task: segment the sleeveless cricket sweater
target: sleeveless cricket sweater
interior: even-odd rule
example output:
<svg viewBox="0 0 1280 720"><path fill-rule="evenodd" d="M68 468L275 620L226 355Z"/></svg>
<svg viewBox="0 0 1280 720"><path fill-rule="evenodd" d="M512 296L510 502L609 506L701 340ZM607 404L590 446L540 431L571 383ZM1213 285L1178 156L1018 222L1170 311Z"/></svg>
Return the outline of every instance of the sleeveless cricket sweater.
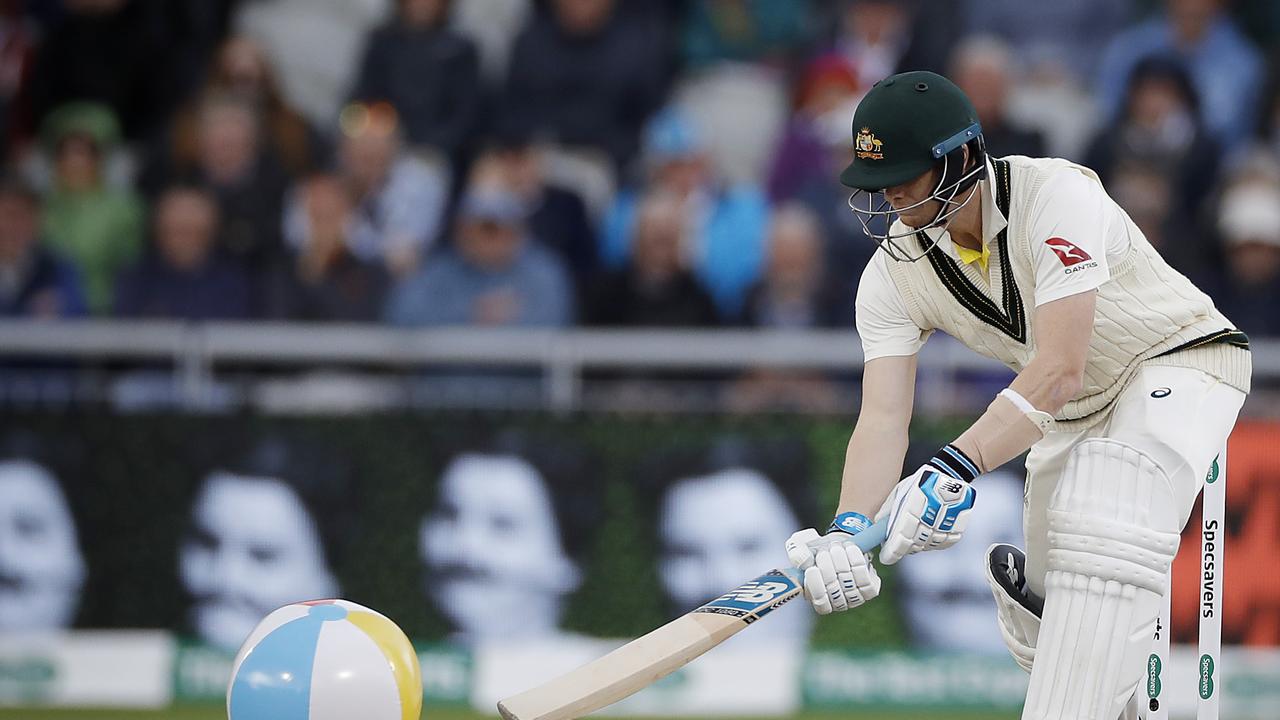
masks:
<svg viewBox="0 0 1280 720"><path fill-rule="evenodd" d="M1130 247L1126 255L1110 265L1110 279L1098 287L1094 328L1089 348L1082 391L1056 414L1063 430L1081 429L1098 422L1142 364L1197 368L1246 393L1250 390L1251 363L1247 339L1190 280L1169 266L1124 213ZM1027 220L1023 215L1053 171L1071 167L1098 181L1092 170L1065 161L1014 157L992 161L995 202L1009 223L990 248L990 285L973 265L959 263L936 247L918 262L887 262L889 274L914 322L923 330L942 330L982 355L1001 362L1018 373L1035 357L1033 318L1035 273ZM930 240L922 231L914 237L922 250Z"/></svg>

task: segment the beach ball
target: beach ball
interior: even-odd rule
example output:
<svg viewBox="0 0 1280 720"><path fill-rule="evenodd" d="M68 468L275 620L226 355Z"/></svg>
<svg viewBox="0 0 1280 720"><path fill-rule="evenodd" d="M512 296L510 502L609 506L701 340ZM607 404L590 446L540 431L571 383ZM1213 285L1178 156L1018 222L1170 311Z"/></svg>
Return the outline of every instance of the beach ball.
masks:
<svg viewBox="0 0 1280 720"><path fill-rule="evenodd" d="M422 703L421 673L416 654L402 630L392 620L373 610L345 600L316 600L288 605L275 610L257 625L236 655L227 694L228 720L418 720Z"/></svg>

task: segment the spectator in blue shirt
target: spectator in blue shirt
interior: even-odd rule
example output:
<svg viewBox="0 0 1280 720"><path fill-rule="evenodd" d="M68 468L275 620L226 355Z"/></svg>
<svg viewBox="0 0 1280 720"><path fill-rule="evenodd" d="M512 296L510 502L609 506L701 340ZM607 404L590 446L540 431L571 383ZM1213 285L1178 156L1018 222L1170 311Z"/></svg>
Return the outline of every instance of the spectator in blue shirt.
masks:
<svg viewBox="0 0 1280 720"><path fill-rule="evenodd" d="M399 326L567 326L573 321L573 289L567 272L555 254L529 239L525 227L525 206L510 192L494 187L481 186L473 189L461 204L456 242L449 250L429 260L423 269L394 288L385 313L388 321Z"/></svg>
<svg viewBox="0 0 1280 720"><path fill-rule="evenodd" d="M177 186L166 191L156 202L154 213L154 251L134 268L125 272L117 285L116 313L121 316L191 320L236 319L249 317L251 308L251 283L244 269L215 250L219 219L217 202L209 191L197 187Z"/></svg>
<svg viewBox="0 0 1280 720"><path fill-rule="evenodd" d="M1200 100L1200 112L1206 128L1228 150L1249 138L1264 71L1263 63L1259 53L1224 10L1222 0L1166 0L1167 12L1114 37L1103 56L1098 74L1098 93L1105 120L1112 120L1121 112L1131 71L1142 59L1155 55L1175 55L1187 64Z"/></svg>
<svg viewBox="0 0 1280 720"><path fill-rule="evenodd" d="M581 195L549 177L545 149L536 144L528 134L511 129L495 139L491 148L476 159L471 170L472 182L486 175L518 197L527 209L526 226L531 236L560 257L572 273L577 284L582 287L590 280L597 267L597 238L588 209Z"/></svg>
<svg viewBox="0 0 1280 720"><path fill-rule="evenodd" d="M40 202L38 194L16 179L1 179L0 184L0 317L50 318L71 317L86 315L87 309L79 275L75 267L39 244Z"/></svg>
<svg viewBox="0 0 1280 720"><path fill-rule="evenodd" d="M730 185L716 177L702 141L693 125L677 109L667 109L654 118L646 129L643 158L648 168L648 186L628 189L620 193L606 220L602 236L601 257L603 264L610 268L620 268L631 255L629 240L633 237L639 200L648 191L660 192L678 198L688 228L686 254L687 263L712 295L722 316L735 317L739 314L747 287L759 277L763 261L764 230L768 222L768 205L763 189L749 184Z"/></svg>
<svg viewBox="0 0 1280 720"><path fill-rule="evenodd" d="M338 173L356 201L356 214L349 240L353 254L360 260L382 262L393 275L400 277L413 272L438 238L450 186L449 169L445 163L432 163L409 151L404 144L404 130L398 112L387 102L369 104L356 103L344 108L340 121L342 135L338 150ZM285 232L287 244L297 249L303 241L302 222L305 214L298 196L295 192L286 209Z"/></svg>

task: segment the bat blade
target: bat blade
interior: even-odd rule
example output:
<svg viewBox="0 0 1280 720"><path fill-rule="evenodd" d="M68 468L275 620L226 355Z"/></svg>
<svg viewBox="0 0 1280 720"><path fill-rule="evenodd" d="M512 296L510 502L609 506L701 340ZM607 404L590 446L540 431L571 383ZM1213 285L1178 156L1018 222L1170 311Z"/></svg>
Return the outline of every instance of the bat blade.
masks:
<svg viewBox="0 0 1280 720"><path fill-rule="evenodd" d="M678 669L801 593L801 582L798 570L788 569L771 571L668 623L602 657L536 688L501 701L497 706L505 720L566 720L580 717L623 699Z"/></svg>
<svg viewBox="0 0 1280 720"><path fill-rule="evenodd" d="M537 687L498 702L498 711L505 720L572 720L622 700L683 666L802 593L802 576L799 570L788 568L771 571L734 589L710 602L591 662ZM881 522L853 538L864 551L870 551L884 539L885 523Z"/></svg>

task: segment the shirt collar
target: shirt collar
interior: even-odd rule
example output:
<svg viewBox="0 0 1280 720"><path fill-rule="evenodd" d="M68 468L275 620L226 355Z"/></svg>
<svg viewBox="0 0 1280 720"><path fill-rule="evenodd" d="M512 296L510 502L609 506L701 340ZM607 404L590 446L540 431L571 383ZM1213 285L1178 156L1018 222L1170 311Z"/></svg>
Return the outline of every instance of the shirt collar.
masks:
<svg viewBox="0 0 1280 720"><path fill-rule="evenodd" d="M995 170L991 160L989 157L985 159L986 173L984 180L980 181L983 216L983 244L989 244L1001 232L1008 226L1008 220L998 207L996 195L995 180Z"/></svg>

